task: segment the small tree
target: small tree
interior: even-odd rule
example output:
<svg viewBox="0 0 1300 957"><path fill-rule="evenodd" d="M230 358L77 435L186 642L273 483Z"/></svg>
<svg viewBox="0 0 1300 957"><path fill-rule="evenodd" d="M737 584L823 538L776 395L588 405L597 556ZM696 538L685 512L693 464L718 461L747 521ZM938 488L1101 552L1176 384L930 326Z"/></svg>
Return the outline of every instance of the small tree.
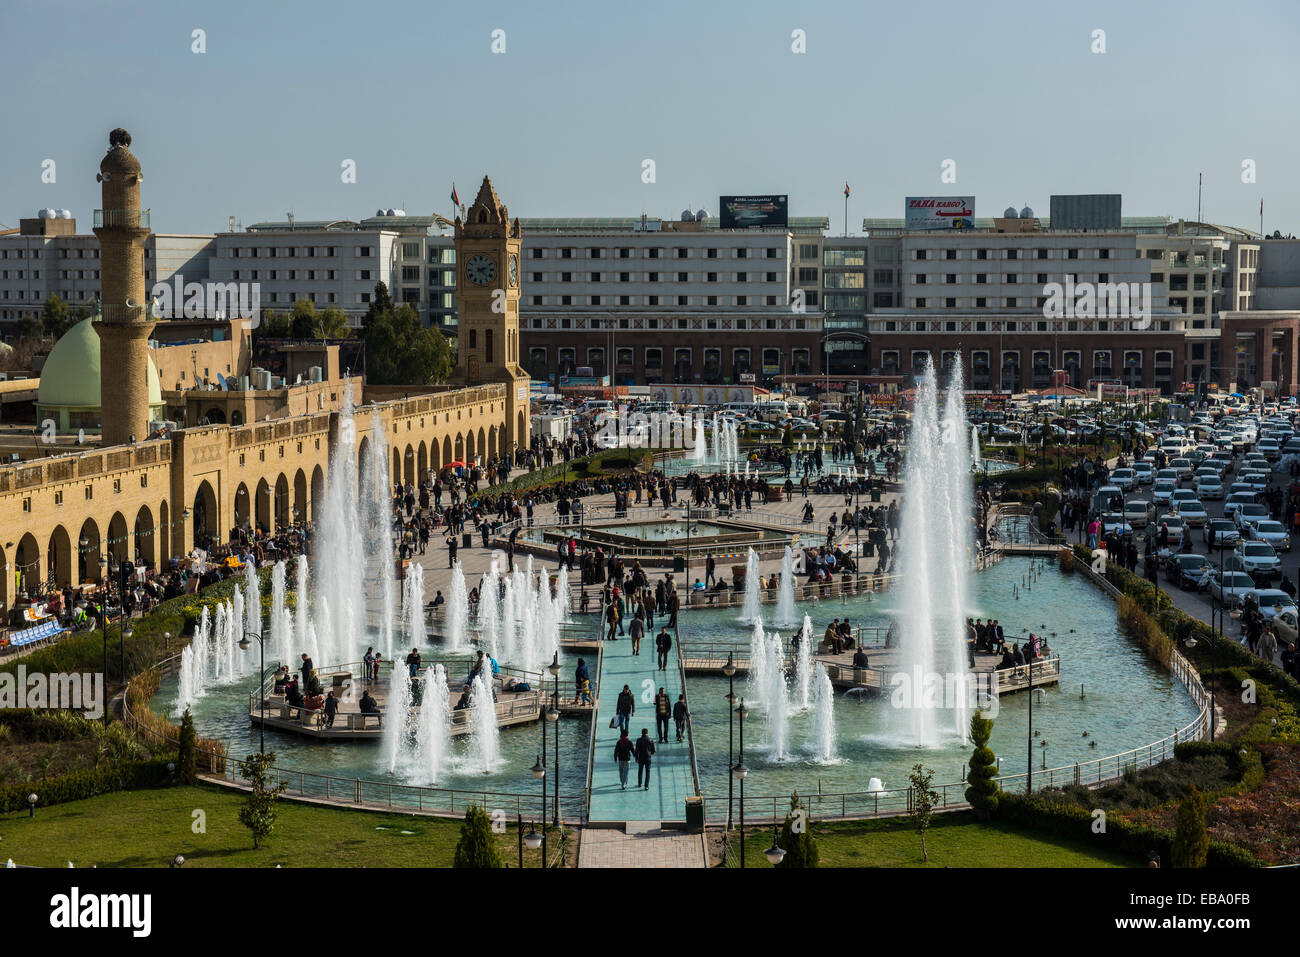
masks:
<svg viewBox="0 0 1300 957"><path fill-rule="evenodd" d="M1206 826L1206 805L1203 795L1193 786L1190 792L1180 805L1177 813L1174 839L1172 844L1171 863L1175 868L1205 868L1209 842Z"/></svg>
<svg viewBox="0 0 1300 957"><path fill-rule="evenodd" d="M788 424L783 431L781 439L781 446L785 449L791 449L794 445L794 439L792 429Z"/></svg>
<svg viewBox="0 0 1300 957"><path fill-rule="evenodd" d="M909 775L912 805L910 815L916 828L920 834L923 862L928 862L928 853L926 843L926 835L933 813L934 806L939 801L939 794L932 789L934 771L916 763Z"/></svg>
<svg viewBox="0 0 1300 957"><path fill-rule="evenodd" d="M250 791L245 803L238 813L239 822L252 831L255 849L260 849L273 831L277 814L275 807L277 797L288 787L284 781L272 786L268 780L268 773L274 761L274 752L253 754L238 763L239 775L250 783Z"/></svg>
<svg viewBox="0 0 1300 957"><path fill-rule="evenodd" d="M181 720L179 738L179 746L177 762L177 781L182 784L194 784L196 780L197 762L197 738L192 713L187 705Z"/></svg>
<svg viewBox="0 0 1300 957"><path fill-rule="evenodd" d="M466 814L454 855L453 868L502 868L503 864L488 814L481 806L471 804Z"/></svg>
<svg viewBox="0 0 1300 957"><path fill-rule="evenodd" d="M979 819L986 820L996 812L999 801L999 787L994 779L997 775L996 755L988 746L994 720L984 717L983 709L977 709L972 715L970 725L970 737L975 747L968 766L968 786L964 794Z"/></svg>
<svg viewBox="0 0 1300 957"><path fill-rule="evenodd" d="M797 790L792 793L790 809L786 816L777 844L787 852L777 867L788 868L816 868L819 864L819 850L815 841L811 834L811 820L806 808L802 806Z"/></svg>

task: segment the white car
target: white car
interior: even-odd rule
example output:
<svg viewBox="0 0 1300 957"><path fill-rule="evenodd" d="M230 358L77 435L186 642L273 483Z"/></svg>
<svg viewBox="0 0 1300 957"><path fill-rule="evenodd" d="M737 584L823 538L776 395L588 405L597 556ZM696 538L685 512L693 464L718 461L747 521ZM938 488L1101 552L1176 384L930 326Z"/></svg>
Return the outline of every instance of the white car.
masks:
<svg viewBox="0 0 1300 957"><path fill-rule="evenodd" d="M1240 560L1244 570L1257 580L1261 578L1273 578L1281 574L1280 560L1272 547L1264 542L1241 541L1233 552Z"/></svg>
<svg viewBox="0 0 1300 957"><path fill-rule="evenodd" d="M1158 505L1162 504L1167 505L1170 503L1172 494L1176 489L1176 483L1168 479L1164 480L1159 480L1154 483L1152 496L1154 503Z"/></svg>
<svg viewBox="0 0 1300 957"><path fill-rule="evenodd" d="M1251 534L1246 528L1252 527L1262 521L1266 521L1271 519L1268 509L1265 505L1256 503L1244 504L1233 513L1234 520L1242 532L1244 538Z"/></svg>
<svg viewBox="0 0 1300 957"><path fill-rule="evenodd" d="M1137 473L1131 468L1117 468L1110 474L1110 483L1127 492L1133 491L1138 483Z"/></svg>
<svg viewBox="0 0 1300 957"><path fill-rule="evenodd" d="M1254 581L1249 574L1239 571L1225 571L1212 578L1209 584L1209 590L1212 596L1222 604L1231 607L1240 605L1246 593L1256 589Z"/></svg>
<svg viewBox="0 0 1300 957"><path fill-rule="evenodd" d="M1249 536L1251 540L1264 541L1273 546L1276 550L1289 552L1291 548L1291 541L1286 528L1281 522L1272 520L1263 520L1249 526Z"/></svg>
<svg viewBox="0 0 1300 957"><path fill-rule="evenodd" d="M1196 499L1175 502L1174 506L1179 516L1191 527L1203 527L1208 518L1208 513L1202 502Z"/></svg>
<svg viewBox="0 0 1300 957"><path fill-rule="evenodd" d="M1247 485L1251 490L1257 493L1265 491L1268 487L1270 476L1266 473L1254 471L1244 472L1239 476L1238 484Z"/></svg>
<svg viewBox="0 0 1300 957"><path fill-rule="evenodd" d="M1295 599L1285 592L1278 589L1254 589L1243 596L1243 602L1246 597L1253 597L1258 606L1262 618L1266 621L1271 621L1275 615L1287 611L1297 613L1297 608Z"/></svg>
<svg viewBox="0 0 1300 957"><path fill-rule="evenodd" d="M1124 506L1123 519L1134 529L1144 528L1149 523L1154 513L1151 504L1144 499L1137 498L1127 501Z"/></svg>
<svg viewBox="0 0 1300 957"><path fill-rule="evenodd" d="M1124 513L1116 512L1106 512L1099 516L1103 535L1107 537L1113 534L1120 535L1130 533L1132 529L1125 519Z"/></svg>
<svg viewBox="0 0 1300 957"><path fill-rule="evenodd" d="M1153 526L1154 532L1158 536L1163 526L1167 527L1169 546L1175 548L1180 546L1185 532L1185 522L1180 516L1174 513L1166 513L1157 518Z"/></svg>
<svg viewBox="0 0 1300 957"><path fill-rule="evenodd" d="M1197 497L1203 500L1222 500L1225 495L1224 488L1221 481L1217 477L1201 476L1197 481L1195 489Z"/></svg>
<svg viewBox="0 0 1300 957"><path fill-rule="evenodd" d="M1171 504L1176 505L1180 502L1194 500L1197 498L1195 490L1190 489L1179 489L1174 491L1171 495Z"/></svg>
<svg viewBox="0 0 1300 957"><path fill-rule="evenodd" d="M1239 490L1235 491L1230 488L1224 506L1224 517L1231 517L1244 506L1256 504L1256 494L1252 491L1245 491Z"/></svg>
<svg viewBox="0 0 1300 957"><path fill-rule="evenodd" d="M1211 532L1214 536L1214 544L1216 549L1221 545L1225 548L1233 548L1241 538L1241 534L1232 520L1223 518L1212 518L1205 524L1205 540L1208 546Z"/></svg>
<svg viewBox="0 0 1300 957"><path fill-rule="evenodd" d="M1258 444L1259 449L1269 461L1275 461L1281 456L1281 450L1278 442L1274 439L1261 439Z"/></svg>
<svg viewBox="0 0 1300 957"><path fill-rule="evenodd" d="M1189 478L1193 475L1194 466L1191 460L1187 458L1177 458L1170 462L1170 468L1177 472L1180 479Z"/></svg>
<svg viewBox="0 0 1300 957"><path fill-rule="evenodd" d="M1133 470L1137 477L1139 485L1149 485L1153 483L1154 479L1154 469L1150 462L1144 460L1134 463Z"/></svg>
<svg viewBox="0 0 1300 957"><path fill-rule="evenodd" d="M1155 475L1155 481L1159 482L1163 480L1171 481L1177 484L1180 482L1180 476L1177 470L1170 468L1165 468L1157 471Z"/></svg>

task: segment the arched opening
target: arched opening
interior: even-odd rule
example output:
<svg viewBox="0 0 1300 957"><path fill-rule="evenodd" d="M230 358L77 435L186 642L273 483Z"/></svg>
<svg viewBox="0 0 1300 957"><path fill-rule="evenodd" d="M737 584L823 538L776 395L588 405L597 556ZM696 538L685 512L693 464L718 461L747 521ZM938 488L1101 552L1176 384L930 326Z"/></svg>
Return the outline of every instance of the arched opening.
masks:
<svg viewBox="0 0 1300 957"><path fill-rule="evenodd" d="M509 449L508 440L508 428L503 424L497 431L496 443L498 450L498 454L504 457L508 454Z"/></svg>
<svg viewBox="0 0 1300 957"><path fill-rule="evenodd" d="M157 538L159 569L165 568L170 561L172 546L172 530L170 520L170 511L168 502L164 500L160 505L159 518L159 534Z"/></svg>
<svg viewBox="0 0 1300 957"><path fill-rule="evenodd" d="M111 518L107 532L107 552L110 568L114 569L131 557L129 547L127 523L125 517L118 511Z"/></svg>
<svg viewBox="0 0 1300 957"><path fill-rule="evenodd" d="M465 443L465 460L468 465L473 465L476 457L476 451L475 436L472 429L466 434Z"/></svg>
<svg viewBox="0 0 1300 957"><path fill-rule="evenodd" d="M477 449L485 461L492 455L491 447L487 445L486 437L486 433L484 429L480 428L478 432L477 443Z"/></svg>
<svg viewBox="0 0 1300 957"><path fill-rule="evenodd" d="M399 486L402 482L402 455L398 448L393 448L392 455L391 486Z"/></svg>
<svg viewBox="0 0 1300 957"><path fill-rule="evenodd" d="M364 474L364 470L367 462L370 443L369 435L363 437L358 445L357 476Z"/></svg>
<svg viewBox="0 0 1300 957"><path fill-rule="evenodd" d="M15 568L19 590L24 591L35 588L42 579L42 568L38 543L32 533L26 533L19 542L15 558Z"/></svg>
<svg viewBox="0 0 1300 957"><path fill-rule="evenodd" d="M47 561L48 577L53 580L61 587L69 587L72 583L72 551L70 538L64 526L58 525L51 535L47 549Z"/></svg>
<svg viewBox="0 0 1300 957"><path fill-rule="evenodd" d="M257 484L255 500L255 518L257 527L265 533L271 532L272 511L271 489L266 479L262 477Z"/></svg>
<svg viewBox="0 0 1300 957"><path fill-rule="evenodd" d="M441 459L439 464L439 468L446 467L453 459L453 449L450 437L443 438Z"/></svg>
<svg viewBox="0 0 1300 957"><path fill-rule="evenodd" d="M422 483L426 480L428 469L428 457L426 444L422 439L417 448L417 460L416 473L418 481Z"/></svg>
<svg viewBox="0 0 1300 957"><path fill-rule="evenodd" d="M235 491L234 502L234 529L245 529L249 527L249 521L251 505L250 498L246 485L242 481Z"/></svg>
<svg viewBox="0 0 1300 957"><path fill-rule="evenodd" d="M9 603L9 595L8 591L9 585L12 575L12 571L9 567L7 559L7 553L4 542L0 541L0 605L8 609Z"/></svg>
<svg viewBox="0 0 1300 957"><path fill-rule="evenodd" d="M78 535L77 583L98 582L101 576L100 566L101 552L101 536L96 522L92 519L86 519Z"/></svg>
<svg viewBox="0 0 1300 957"><path fill-rule="evenodd" d="M241 410L236 409L231 413L230 420L230 424L235 427L243 426L244 422L244 417Z"/></svg>
<svg viewBox="0 0 1300 957"><path fill-rule="evenodd" d="M325 492L325 479L323 470L318 464L313 471L311 482L311 491L308 510L304 517L310 517L313 521L317 518L315 510L323 500Z"/></svg>
<svg viewBox="0 0 1300 957"><path fill-rule="evenodd" d="M215 407L208 410L203 417L207 424L226 424L226 416L224 410Z"/></svg>
<svg viewBox="0 0 1300 957"><path fill-rule="evenodd" d="M307 493L307 480L304 471L300 469L295 473L293 500L293 519L295 523L302 522L308 518Z"/></svg>
<svg viewBox="0 0 1300 957"><path fill-rule="evenodd" d="M281 472L275 485L274 508L275 531L279 531L287 527L291 522L290 513L291 505L288 478Z"/></svg>
<svg viewBox="0 0 1300 957"><path fill-rule="evenodd" d="M200 483L193 502L191 519L193 532L193 544L206 550L217 536L218 530L218 513L215 493L210 483L205 480Z"/></svg>
<svg viewBox="0 0 1300 957"><path fill-rule="evenodd" d="M154 545L156 540L155 525L152 512L148 506L142 506L138 512L134 522L133 535L134 548L132 553L134 562L147 568L156 568L155 551Z"/></svg>
<svg viewBox="0 0 1300 957"><path fill-rule="evenodd" d="M454 461L465 462L465 445L463 437L458 433L455 440L454 453Z"/></svg>
<svg viewBox="0 0 1300 957"><path fill-rule="evenodd" d="M521 409L517 414L516 431L512 441L519 445L525 444L527 440L527 427L524 413Z"/></svg>
<svg viewBox="0 0 1300 957"><path fill-rule="evenodd" d="M416 466L415 451L409 443L406 447L403 458L403 479L406 484L411 485L415 484Z"/></svg>

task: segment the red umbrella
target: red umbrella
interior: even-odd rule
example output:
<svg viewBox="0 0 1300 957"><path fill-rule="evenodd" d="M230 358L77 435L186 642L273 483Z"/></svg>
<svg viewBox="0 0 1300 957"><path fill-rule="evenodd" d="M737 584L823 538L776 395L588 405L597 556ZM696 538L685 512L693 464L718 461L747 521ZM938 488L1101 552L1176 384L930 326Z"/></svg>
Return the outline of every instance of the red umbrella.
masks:
<svg viewBox="0 0 1300 957"><path fill-rule="evenodd" d="M456 460L448 463L445 467L449 468L462 467L466 466L465 462L460 460Z"/></svg>

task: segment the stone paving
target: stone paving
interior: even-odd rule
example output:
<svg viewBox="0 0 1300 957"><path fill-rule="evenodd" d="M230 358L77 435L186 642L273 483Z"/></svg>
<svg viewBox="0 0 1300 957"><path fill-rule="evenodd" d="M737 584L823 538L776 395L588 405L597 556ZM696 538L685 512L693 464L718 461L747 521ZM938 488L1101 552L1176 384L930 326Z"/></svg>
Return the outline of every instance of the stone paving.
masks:
<svg viewBox="0 0 1300 957"><path fill-rule="evenodd" d="M703 835L679 830L661 830L657 822L627 822L624 828L584 828L581 833L578 863L579 868L703 868L708 865Z"/></svg>

